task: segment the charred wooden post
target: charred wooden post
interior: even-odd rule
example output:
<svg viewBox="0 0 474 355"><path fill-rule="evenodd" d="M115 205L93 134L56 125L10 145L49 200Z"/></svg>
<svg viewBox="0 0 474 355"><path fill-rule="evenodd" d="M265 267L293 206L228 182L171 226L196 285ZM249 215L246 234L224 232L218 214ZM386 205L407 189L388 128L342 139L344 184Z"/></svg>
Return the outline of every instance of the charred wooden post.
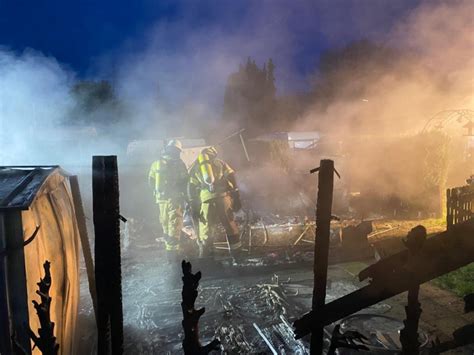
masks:
<svg viewBox="0 0 474 355"><path fill-rule="evenodd" d="M95 237L95 272L97 300L98 354L123 354L123 321L121 277L120 230L119 195L117 156L93 156L93 206Z"/></svg>
<svg viewBox="0 0 474 355"><path fill-rule="evenodd" d="M402 345L402 354L419 354L419 349L420 345L418 331L418 327L420 316L422 312L421 306L418 300L419 290L419 285L413 287L408 290L408 304L405 308L406 314L406 320L404 320L404 328L400 332L400 341Z"/></svg>
<svg viewBox="0 0 474 355"><path fill-rule="evenodd" d="M0 251L7 251L4 256L0 256L0 302L0 319L3 324L10 324L10 328L1 326L0 333L3 337L0 341L1 351L7 353L12 351L13 347L10 341L11 336L15 333L16 345L26 350L28 354L31 354L30 339L28 328L25 324L29 324L28 301L25 263L24 244L22 222L22 215L20 210L13 210L0 213Z"/></svg>
<svg viewBox="0 0 474 355"><path fill-rule="evenodd" d="M360 281L371 278L370 284L327 304L317 313L313 310L294 322L296 339L298 339L312 332L315 326L327 325L381 301L409 290L413 287L455 270L474 261L474 219L453 225L450 230L440 233L428 239L414 258L408 249L381 260L358 273Z"/></svg>
<svg viewBox="0 0 474 355"><path fill-rule="evenodd" d="M312 304L312 309L316 314L325 305L329 248L330 230L331 214L333 194L334 164L333 160L321 160L319 169L318 180L318 191L316 211L316 230L314 250L314 284ZM322 354L324 342L323 343L324 333L324 326L319 325L312 328L311 339L311 354Z"/></svg>
<svg viewBox="0 0 474 355"><path fill-rule="evenodd" d="M420 345L418 331L419 320L422 311L421 306L418 300L420 285L416 284L408 289L408 303L405 308L406 314L406 319L404 322L404 327L400 333L400 341L402 345L402 354L418 354ZM417 226L409 232L404 243L413 258L416 258L424 244L427 237L427 232L425 227L421 226Z"/></svg>
<svg viewBox="0 0 474 355"><path fill-rule="evenodd" d="M194 274L192 272L192 264L183 260L182 265L183 276L182 301L181 305L183 314L183 319L182 324L184 332L183 349L185 355L192 355L209 354L211 351L219 349L220 341L217 339L202 347L199 338L199 319L205 313L205 308L195 310L195 301L198 295L197 289L201 278L201 273L200 271Z"/></svg>
<svg viewBox="0 0 474 355"><path fill-rule="evenodd" d="M46 261L43 266L45 271L45 276L37 284L39 289L35 292L41 297L41 304L34 300L32 302L36 310L41 326L38 330L38 337L30 328L29 333L36 347L41 351L43 355L56 355L59 350L59 346L56 342L56 338L54 335L54 329L55 323L51 321L50 314L51 299L49 292L51 285L50 262Z"/></svg>

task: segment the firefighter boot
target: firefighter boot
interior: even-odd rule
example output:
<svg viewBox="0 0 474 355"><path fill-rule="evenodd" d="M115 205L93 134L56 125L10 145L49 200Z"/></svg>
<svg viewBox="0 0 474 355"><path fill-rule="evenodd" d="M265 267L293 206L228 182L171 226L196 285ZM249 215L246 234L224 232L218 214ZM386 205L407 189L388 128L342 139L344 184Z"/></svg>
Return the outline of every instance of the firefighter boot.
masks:
<svg viewBox="0 0 474 355"><path fill-rule="evenodd" d="M233 264L237 264L240 259L242 258L243 254L241 246L240 236L238 235L231 235L233 236L228 236L227 238L229 245L229 256L231 257Z"/></svg>
<svg viewBox="0 0 474 355"><path fill-rule="evenodd" d="M203 241L198 239L197 241L198 251L198 258L201 259L204 257L204 243Z"/></svg>
<svg viewBox="0 0 474 355"><path fill-rule="evenodd" d="M215 266L213 243L209 238L201 241L199 247L200 249L199 258L195 260L195 264L196 270L200 270L205 273L211 272Z"/></svg>

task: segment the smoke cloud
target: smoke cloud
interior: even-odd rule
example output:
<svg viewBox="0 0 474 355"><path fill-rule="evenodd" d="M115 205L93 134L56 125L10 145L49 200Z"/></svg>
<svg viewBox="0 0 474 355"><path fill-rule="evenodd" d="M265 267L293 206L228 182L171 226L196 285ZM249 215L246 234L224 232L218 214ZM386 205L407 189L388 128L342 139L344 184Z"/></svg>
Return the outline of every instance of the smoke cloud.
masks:
<svg viewBox="0 0 474 355"><path fill-rule="evenodd" d="M474 9L473 1L428 2L398 1L353 1L296 2L289 9L287 1L246 2L232 5L213 2L199 6L188 3L180 19L157 24L149 29L140 41L128 41L115 51L103 54L89 71L89 79L111 81L118 99L123 105L119 111L105 111L93 114L103 117L120 115L121 119L103 136L92 126L68 126L63 123L73 115L78 104L70 89L80 78L68 67L32 49L17 53L4 48L0 49L0 164L62 164L74 171L89 169L91 154L118 154L123 163L128 141L132 139L160 139L173 136L201 137L210 128L219 127L223 137L236 127L221 117L224 90L228 76L250 57L261 63L272 57L276 65L277 94L281 96L296 92L308 91L326 80L336 87L335 94L329 101L313 95L303 115L292 118L294 130L320 130L329 141L337 142L332 149L321 150L321 154L335 155L341 141L359 148L351 150L352 156L363 155L368 158L357 167L361 171L373 171L373 164L386 165L382 151L372 148L377 145L371 137L375 136L385 144L394 138L419 132L429 118L441 110L457 108L473 108L473 23L470 15ZM322 72L314 72L320 49L342 48L352 41L364 38L380 43L397 53L388 64L377 62L360 72L349 67L325 78ZM317 157L298 162L304 169L315 166ZM204 25L195 20L202 15L218 19ZM371 181L370 175L361 175L360 182ZM369 139L370 145L361 144Z"/></svg>
<svg viewBox="0 0 474 355"><path fill-rule="evenodd" d="M69 88L74 78L73 74L61 66L54 58L48 57L33 50L27 50L23 53L18 55L5 49L0 49L0 137L2 144L2 148L0 152L0 164L21 164L46 163L38 162L34 148L42 142L36 134L40 130L49 130L62 120L64 113L72 106L72 101L68 93Z"/></svg>
<svg viewBox="0 0 474 355"><path fill-rule="evenodd" d="M444 193L445 183L461 185L474 168L472 159L466 151L469 142L463 125L468 122L469 117L450 113L455 119L446 120L448 113L439 113L445 110L474 109L473 92L474 54L474 26L471 14L474 10L474 3L470 1L452 1L448 2L424 2L399 22L381 39L376 56L367 53L365 61L363 55L354 61L341 66L337 72L329 72L315 78L315 98L312 105L292 128L298 130L321 130L325 136L322 149L326 154L333 154L344 178L339 182L339 186L344 185L350 190L383 195L388 199L419 200L422 194L427 201ZM436 128L441 128L440 133L419 136L420 132L432 131ZM328 92L328 86L331 94L329 98L319 94L318 90ZM373 200L372 211L379 201ZM436 185L441 191L432 190ZM383 60L377 57L381 52ZM440 118L429 121L434 116Z"/></svg>
<svg viewBox="0 0 474 355"><path fill-rule="evenodd" d="M430 117L443 110L465 108L473 108L473 80L474 60L472 55L474 50L473 21L469 14L474 10L474 4L470 1L454 1L445 3L423 3L394 27L392 31L383 37L384 48L395 48L395 58L387 58L391 63L371 61L369 70L360 71L356 68L347 67L330 78L335 80L340 96L327 107L318 107L318 102L296 126L304 127L305 122L311 126L323 122L324 129L336 132L349 132L355 129L366 133L389 134L400 134L420 131ZM356 94L348 98L347 92Z"/></svg>

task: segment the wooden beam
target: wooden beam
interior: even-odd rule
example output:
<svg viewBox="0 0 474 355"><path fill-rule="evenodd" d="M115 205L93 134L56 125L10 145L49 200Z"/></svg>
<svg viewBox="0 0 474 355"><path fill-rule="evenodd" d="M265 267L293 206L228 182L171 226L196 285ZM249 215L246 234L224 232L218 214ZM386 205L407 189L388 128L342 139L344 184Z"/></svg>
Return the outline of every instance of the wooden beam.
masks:
<svg viewBox="0 0 474 355"><path fill-rule="evenodd" d="M123 354L123 317L121 283L120 224L117 156L93 156L93 215L95 234L95 272L97 300L98 354Z"/></svg>
<svg viewBox="0 0 474 355"><path fill-rule="evenodd" d="M334 164L332 160L321 160L318 176L318 191L316 213L316 229L314 249L314 283L312 305L313 312L318 313L325 305L329 248L330 230L331 215L333 192L334 168ZM311 336L311 341L310 354L322 354L324 343L324 326L318 325L313 328Z"/></svg>
<svg viewBox="0 0 474 355"><path fill-rule="evenodd" d="M450 230L438 234L428 239L416 256L411 255L407 249L403 251L378 262L361 271L358 277L362 280L368 278L372 279L370 284L352 293L330 302L317 312L312 311L306 314L294 323L296 338L300 338L310 333L315 326L328 325L363 309L408 290L418 285L455 270L474 261L474 219L453 226Z"/></svg>

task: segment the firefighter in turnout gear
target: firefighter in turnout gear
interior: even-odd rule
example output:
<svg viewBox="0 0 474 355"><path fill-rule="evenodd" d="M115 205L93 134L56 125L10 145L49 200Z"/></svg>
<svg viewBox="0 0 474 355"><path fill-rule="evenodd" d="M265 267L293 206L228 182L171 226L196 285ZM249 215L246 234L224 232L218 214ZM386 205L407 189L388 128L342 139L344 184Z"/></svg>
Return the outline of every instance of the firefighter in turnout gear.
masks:
<svg viewBox="0 0 474 355"><path fill-rule="evenodd" d="M199 221L199 232L200 256L212 256L213 245L216 229L219 222L223 225L226 233L231 255L235 256L236 252L240 249L241 245L239 231L236 223L234 220L234 213L241 209L241 204L239 192L237 186L234 170L225 162L217 158L217 150L213 147L209 147L203 149L190 169L190 178L188 186L188 197L190 201L195 219Z"/></svg>
<svg viewBox="0 0 474 355"><path fill-rule="evenodd" d="M170 140L164 149L160 159L153 162L150 168L148 180L154 191L155 201L159 208L159 218L163 231L168 260L173 261L177 259L180 247L179 243L183 224L183 207L186 196L186 188L188 180L188 173L185 163L181 160L180 155L182 151L182 143L178 140Z"/></svg>

